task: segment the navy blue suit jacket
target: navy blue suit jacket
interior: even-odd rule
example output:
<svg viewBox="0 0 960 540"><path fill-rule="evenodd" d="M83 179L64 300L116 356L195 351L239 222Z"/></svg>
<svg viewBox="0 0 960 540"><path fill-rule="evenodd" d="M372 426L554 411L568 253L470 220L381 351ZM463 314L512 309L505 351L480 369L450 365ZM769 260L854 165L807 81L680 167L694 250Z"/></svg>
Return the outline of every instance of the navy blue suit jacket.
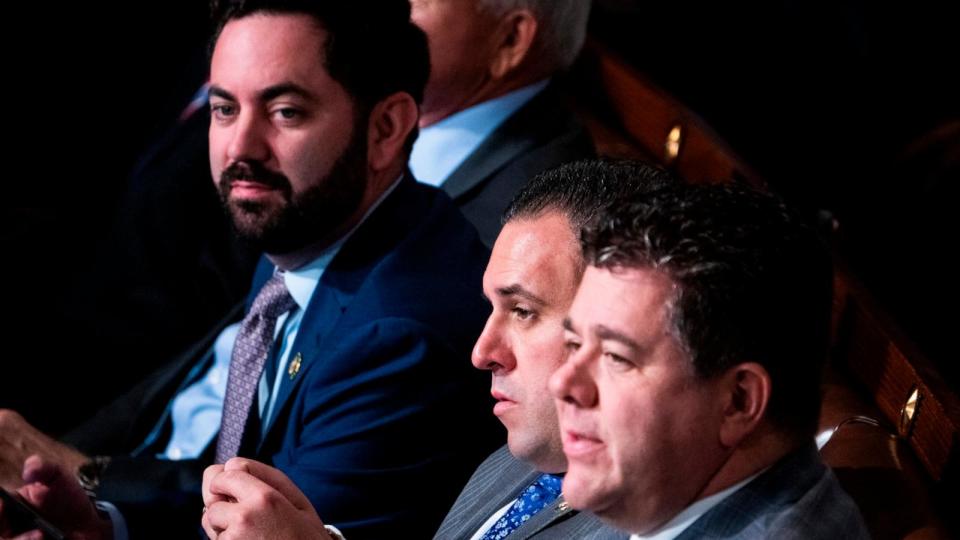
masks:
<svg viewBox="0 0 960 540"><path fill-rule="evenodd" d="M325 522L339 526L351 539L378 538L399 530L412 537L430 537L475 466L503 439L489 412L488 377L472 368L468 355L489 310L480 296L482 271L488 255L473 230L444 193L406 178L345 244L325 272L306 310L290 358L299 353L303 361L297 375L284 377L264 438L245 436L240 454L271 463L287 473L311 500ZM209 450L201 459L171 463L153 458L155 448L117 457L105 475L101 497L116 502L129 518L134 535L142 518L154 532L160 507L179 507L185 526L199 524L199 471L211 462ZM114 406L112 415L150 417L153 425L178 389L188 383L187 373L201 371L209 344L201 344L136 392L133 404ZM77 445L102 454L103 447L90 443L93 432L110 439L117 427L95 426L83 430ZM126 426L129 445L151 430L135 419ZM255 295L273 268L264 260L257 273L251 295Z"/></svg>

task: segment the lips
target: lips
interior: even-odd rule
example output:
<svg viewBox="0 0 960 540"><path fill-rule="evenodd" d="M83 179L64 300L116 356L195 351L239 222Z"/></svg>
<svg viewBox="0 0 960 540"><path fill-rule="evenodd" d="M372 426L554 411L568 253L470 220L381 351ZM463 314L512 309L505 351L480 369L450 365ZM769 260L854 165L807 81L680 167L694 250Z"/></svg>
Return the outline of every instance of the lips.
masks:
<svg viewBox="0 0 960 540"><path fill-rule="evenodd" d="M241 198L256 197L279 191L291 192L291 185L288 179L279 172L271 170L261 163L256 161L239 161L231 164L221 172L220 177L219 188L223 197L231 196Z"/></svg>
<svg viewBox="0 0 960 540"><path fill-rule="evenodd" d="M232 196L244 198L256 197L276 190L276 188L260 182L245 180L236 180L231 183L230 190Z"/></svg>
<svg viewBox="0 0 960 540"><path fill-rule="evenodd" d="M494 406L493 413L498 416L517 406L517 403L498 390L494 390L490 393L497 402Z"/></svg>
<svg viewBox="0 0 960 540"><path fill-rule="evenodd" d="M600 439L587 433L570 430L563 430L562 435L562 439L563 449L568 458L583 458L601 451L605 446L604 442Z"/></svg>

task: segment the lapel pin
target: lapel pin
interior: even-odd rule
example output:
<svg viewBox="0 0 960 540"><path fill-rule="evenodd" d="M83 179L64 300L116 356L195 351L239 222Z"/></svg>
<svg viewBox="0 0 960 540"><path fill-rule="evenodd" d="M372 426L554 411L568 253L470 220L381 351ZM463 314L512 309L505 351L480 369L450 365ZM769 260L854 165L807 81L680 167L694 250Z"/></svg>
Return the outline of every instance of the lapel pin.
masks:
<svg viewBox="0 0 960 540"><path fill-rule="evenodd" d="M569 509L569 505L566 501L562 501L557 505L556 510L558 512L565 512Z"/></svg>
<svg viewBox="0 0 960 540"><path fill-rule="evenodd" d="M290 380L294 379L298 373L300 369L302 361L302 354L298 352L294 357L291 362L288 368L288 373Z"/></svg>

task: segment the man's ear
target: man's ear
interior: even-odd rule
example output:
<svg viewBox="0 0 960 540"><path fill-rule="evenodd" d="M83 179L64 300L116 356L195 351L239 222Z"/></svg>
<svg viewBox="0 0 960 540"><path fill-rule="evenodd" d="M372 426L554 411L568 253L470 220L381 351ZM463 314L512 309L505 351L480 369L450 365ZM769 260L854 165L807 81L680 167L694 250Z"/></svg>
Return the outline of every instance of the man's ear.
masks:
<svg viewBox="0 0 960 540"><path fill-rule="evenodd" d="M417 124L419 116L419 108L413 97L404 92L397 92L385 98L376 104L370 114L368 128L368 165L374 171L381 171L394 165L398 159L404 161L405 143L409 134Z"/></svg>
<svg viewBox="0 0 960 540"><path fill-rule="evenodd" d="M722 396L725 401L720 434L721 443L726 447L731 448L738 446L742 440L755 431L765 415L771 394L772 385L769 373L762 365L752 362L747 362L731 367L721 377Z"/></svg>
<svg viewBox="0 0 960 540"><path fill-rule="evenodd" d="M496 48L490 64L490 76L494 79L500 79L504 77L525 61L529 56L533 47L538 31L538 23L532 12L527 9L519 9L510 12L501 19L496 31Z"/></svg>

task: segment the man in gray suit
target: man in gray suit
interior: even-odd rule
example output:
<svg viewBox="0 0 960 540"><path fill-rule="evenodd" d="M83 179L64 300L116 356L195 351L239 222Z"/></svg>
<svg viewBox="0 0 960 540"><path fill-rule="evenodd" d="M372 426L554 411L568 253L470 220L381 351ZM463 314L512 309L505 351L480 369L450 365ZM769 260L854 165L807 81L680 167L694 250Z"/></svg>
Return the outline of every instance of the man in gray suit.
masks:
<svg viewBox="0 0 960 540"><path fill-rule="evenodd" d="M561 98L553 79L573 63L584 43L591 0L411 0L412 20L428 34L431 70L421 109L420 132L408 162L415 176L421 181L439 187L448 193L471 223L476 226L485 244L492 245L501 227L500 216L513 197L528 179L543 171L571 161L594 156L591 139Z"/></svg>
<svg viewBox="0 0 960 540"><path fill-rule="evenodd" d="M819 457L813 439L818 420L820 371L828 340L832 284L829 256L814 233L772 196L734 187L677 185L613 209L582 235L584 258L589 264L564 325L568 359L550 378L550 388L556 399L564 452L569 463L563 489L572 507L590 510L606 522L643 538L868 538L857 508Z"/></svg>
<svg viewBox="0 0 960 540"><path fill-rule="evenodd" d="M642 164L581 161L537 176L517 195L504 216L505 225L496 242L484 276L484 293L494 308L473 350L473 365L492 372L492 393L496 401L493 411L508 429L508 444L491 455L474 473L436 533L438 539L505 538L557 538L624 539L627 535L604 526L592 515L574 512L559 494L566 465L561 446L554 404L546 385L549 375L563 362L562 324L585 266L576 240L579 229L595 218L601 209L621 199L633 200L672 182L666 173ZM325 528L300 491L278 471L249 460L231 460L224 466L211 466L205 475L204 492L207 509L202 523L211 537L229 530L231 538L301 538L336 533L334 527Z"/></svg>

